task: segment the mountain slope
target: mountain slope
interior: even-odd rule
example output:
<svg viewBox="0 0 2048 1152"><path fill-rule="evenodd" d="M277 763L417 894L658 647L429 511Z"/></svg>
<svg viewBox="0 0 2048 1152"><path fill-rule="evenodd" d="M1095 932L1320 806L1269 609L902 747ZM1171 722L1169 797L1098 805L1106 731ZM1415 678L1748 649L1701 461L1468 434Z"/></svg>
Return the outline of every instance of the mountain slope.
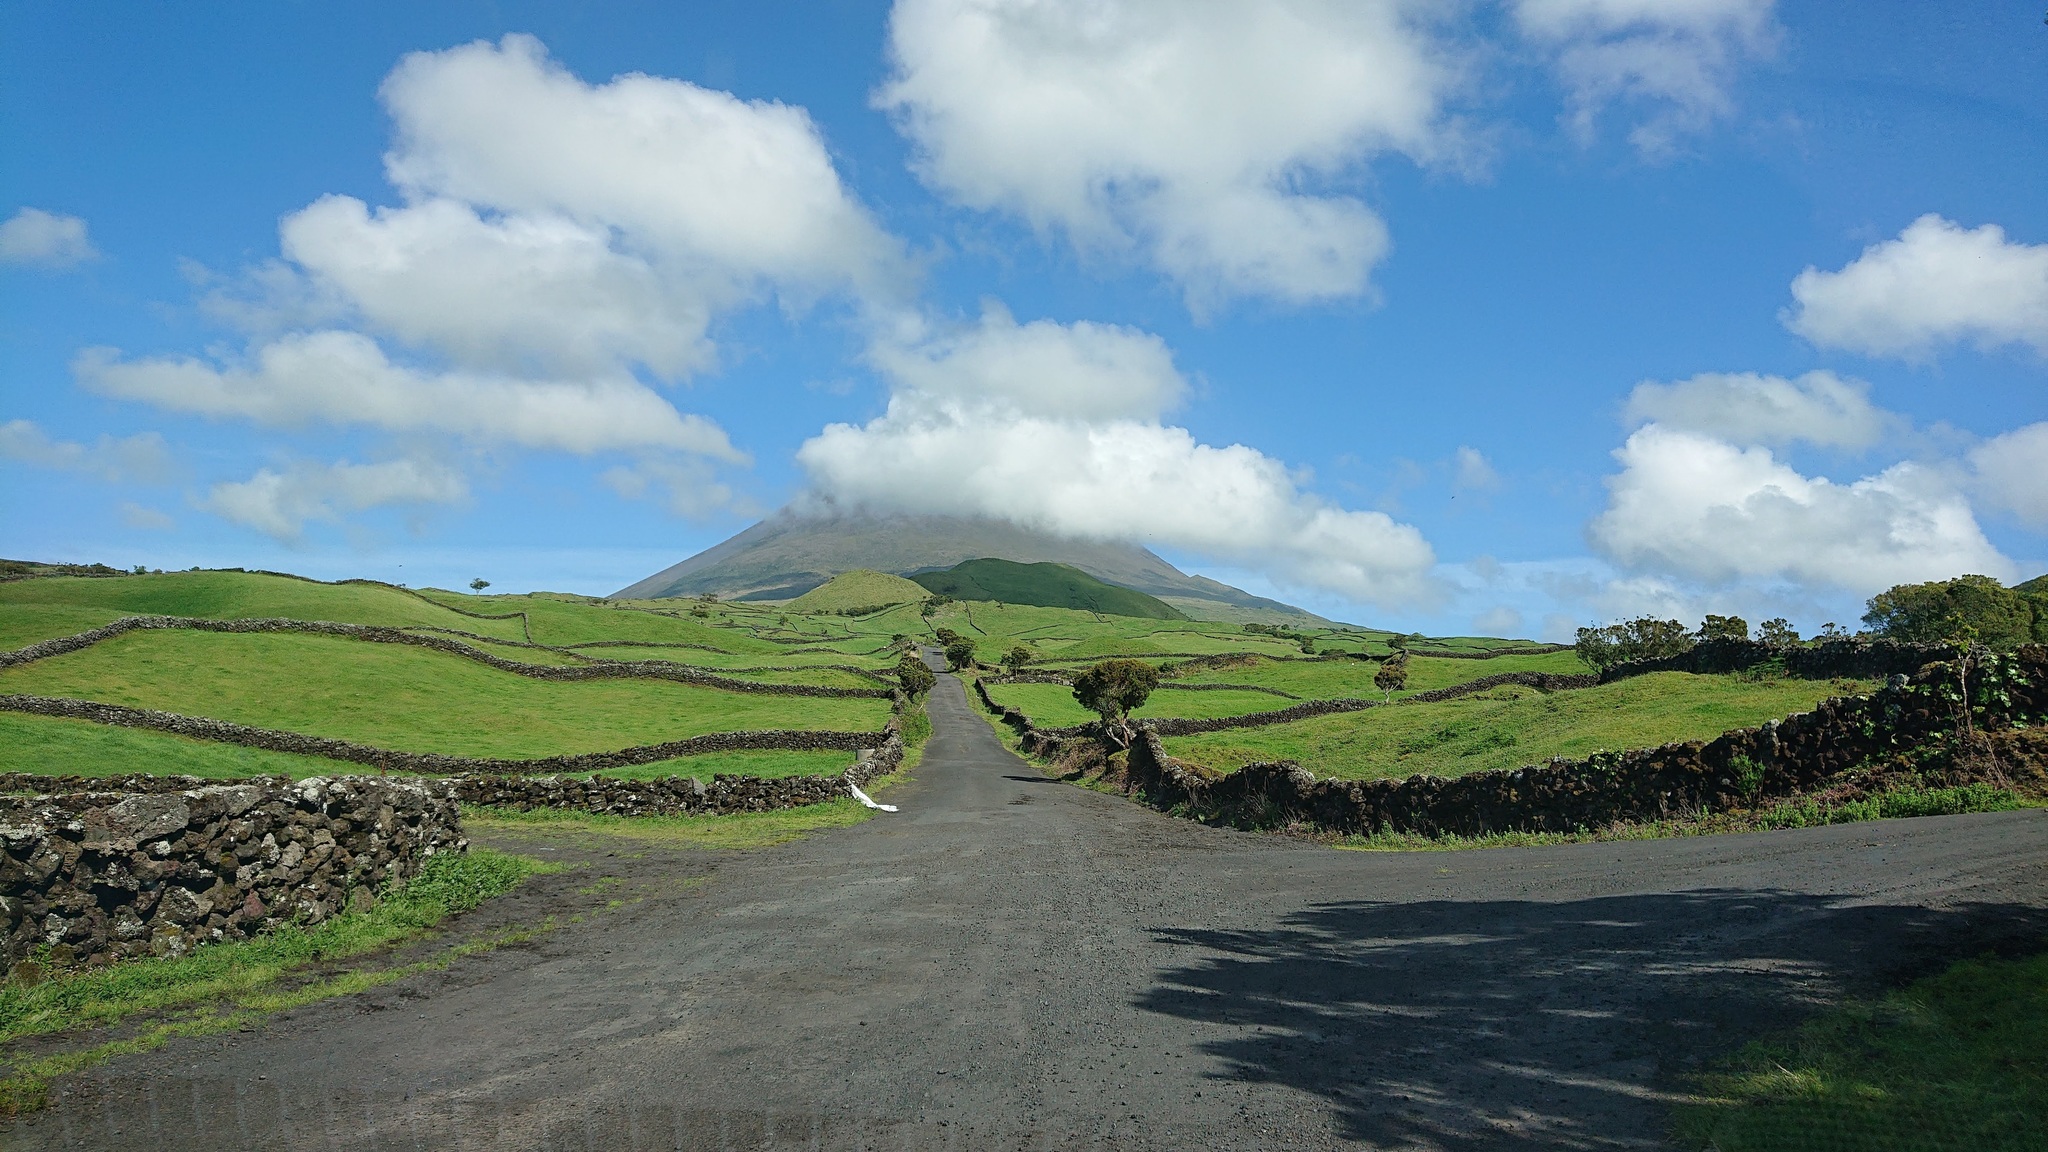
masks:
<svg viewBox="0 0 2048 1152"><path fill-rule="evenodd" d="M950 567L971 559L995 558L1024 563L1066 563L1100 580L1167 600L1192 618L1303 624L1331 623L1300 609L1199 576L1189 576L1149 550L1131 545L1072 540L1026 529L1005 521L931 516L801 515L786 508L725 541L616 593L617 598L646 599L712 594L743 600L780 600L800 596L840 573L862 568L902 575Z"/></svg>
<svg viewBox="0 0 2048 1152"><path fill-rule="evenodd" d="M789 609L804 612L840 612L922 601L929 591L919 584L899 576L866 569L855 569L838 575L790 602Z"/></svg>
<svg viewBox="0 0 2048 1152"><path fill-rule="evenodd" d="M994 558L969 560L947 570L918 573L911 579L929 591L963 600L990 601L1092 611L1104 614L1147 619L1184 619L1183 614L1155 597L1096 579L1073 566L1048 562L1025 564Z"/></svg>

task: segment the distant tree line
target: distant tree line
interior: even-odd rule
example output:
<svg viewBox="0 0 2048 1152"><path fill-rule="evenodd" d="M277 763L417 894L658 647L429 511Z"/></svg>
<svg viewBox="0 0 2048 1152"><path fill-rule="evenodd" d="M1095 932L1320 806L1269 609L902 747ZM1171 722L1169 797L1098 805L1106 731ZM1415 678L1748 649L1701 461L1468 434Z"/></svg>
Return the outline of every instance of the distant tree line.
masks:
<svg viewBox="0 0 2048 1152"><path fill-rule="evenodd" d="M1920 644L1982 645L2001 652L2025 643L2048 643L2048 576L2011 589L1985 575L1967 575L1948 580L1895 586L1867 600L1862 637ZM1588 664L1600 670L1621 663L1679 655L1701 642L1751 639L1749 625L1742 617L1709 615L1693 630L1676 620L1645 616L1601 627L1578 628L1575 651ZM1774 648L1808 643L1787 620L1776 618L1761 623L1754 639ZM1812 641L1846 639L1851 634L1829 622Z"/></svg>

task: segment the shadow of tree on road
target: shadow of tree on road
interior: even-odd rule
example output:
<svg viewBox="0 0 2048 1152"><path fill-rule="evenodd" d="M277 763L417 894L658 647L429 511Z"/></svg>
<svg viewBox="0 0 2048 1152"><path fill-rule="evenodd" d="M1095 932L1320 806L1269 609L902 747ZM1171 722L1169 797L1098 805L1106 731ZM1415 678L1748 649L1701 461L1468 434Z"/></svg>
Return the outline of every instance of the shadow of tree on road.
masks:
<svg viewBox="0 0 2048 1152"><path fill-rule="evenodd" d="M1552 903L1525 901L1344 902L1310 906L1266 933L1164 927L1160 941L1206 954L1162 974L1138 1007L1230 1029L1201 1047L1226 1063L1227 1078L1291 1087L1323 1098L1339 1111L1350 1137L1377 1146L1465 1149L1661 1147L1670 1104L1685 1090L1686 1072L1764 1032L1784 1027L1844 992L1868 992L1981 951L2039 950L2048 936L2048 919L2038 907L1984 904L1949 908L1841 905L1827 898L1776 891L1711 890Z"/></svg>

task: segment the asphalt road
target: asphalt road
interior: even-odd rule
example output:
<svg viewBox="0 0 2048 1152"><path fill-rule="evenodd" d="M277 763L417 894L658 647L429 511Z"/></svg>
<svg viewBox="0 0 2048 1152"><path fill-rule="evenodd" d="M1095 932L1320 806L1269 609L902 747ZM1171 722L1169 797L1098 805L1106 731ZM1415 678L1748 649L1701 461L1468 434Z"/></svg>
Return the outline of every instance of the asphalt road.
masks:
<svg viewBox="0 0 2048 1152"><path fill-rule="evenodd" d="M628 843L505 842L585 864L471 914L464 930L590 906L595 876L628 905L430 976L293 1011L252 1032L188 1041L113 1062L62 1084L51 1107L0 1133L5 1148L752 1149L1630 1148L1659 1146L1670 1099L1697 1065L1841 992L1867 992L1983 949L2041 948L2048 935L2048 814L2035 812L1914 820L1770 834L1455 853L1364 854L1178 822L1117 798L1047 781L1004 749L947 676L931 700L936 733L915 779L888 794L901 813L745 855L658 850Z"/></svg>

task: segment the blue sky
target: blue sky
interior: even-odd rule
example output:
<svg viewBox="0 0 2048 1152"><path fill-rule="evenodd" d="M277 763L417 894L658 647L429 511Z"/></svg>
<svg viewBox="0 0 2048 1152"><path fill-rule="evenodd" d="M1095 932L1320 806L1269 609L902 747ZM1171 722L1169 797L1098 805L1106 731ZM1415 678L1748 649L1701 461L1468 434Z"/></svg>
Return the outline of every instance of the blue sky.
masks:
<svg viewBox="0 0 2048 1152"><path fill-rule="evenodd" d="M2048 569L2048 33L2038 3L1804 5L1757 0L1517 0L1437 6L905 0L899 3L123 7L0 4L0 555L176 568L199 565L607 593L790 503L1002 514L1067 534L1142 540L1184 566L1347 619L1432 631L1549 636L1639 611L1854 622L1864 597L1893 582L1979 571L2018 580Z"/></svg>

